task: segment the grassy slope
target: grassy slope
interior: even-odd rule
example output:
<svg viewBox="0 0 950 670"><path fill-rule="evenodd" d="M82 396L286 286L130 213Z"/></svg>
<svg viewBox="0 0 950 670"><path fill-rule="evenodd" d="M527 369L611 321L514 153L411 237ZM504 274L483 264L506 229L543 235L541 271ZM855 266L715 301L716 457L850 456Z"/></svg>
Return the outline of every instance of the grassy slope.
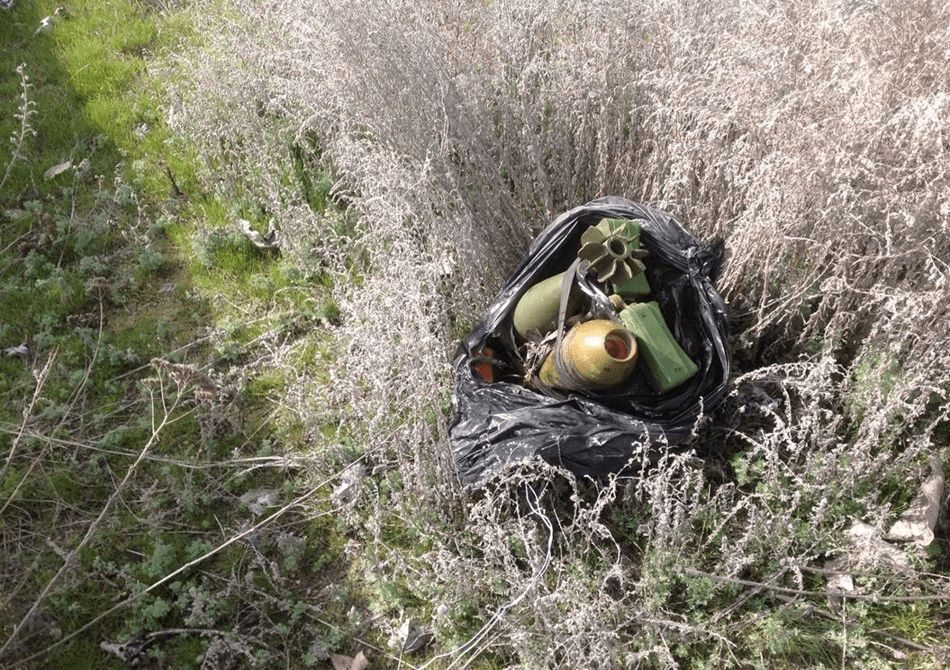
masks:
<svg viewBox="0 0 950 670"><path fill-rule="evenodd" d="M74 2L48 35L32 33L54 2L22 3L0 23L0 40L14 45L0 80L0 136L17 134L18 63L26 61L35 105L23 151L2 191L0 346L28 345L26 356L0 356L0 519L3 662L48 667L123 667L98 644L159 636L148 652L170 667L331 667L328 654L366 652L379 667L454 667L474 654L473 667L703 667L886 665L928 666L948 638L941 601L849 601L844 611L828 611L821 569L841 547L846 519L884 521L908 504L925 450L911 440L918 433L937 450L947 447L944 377L921 389L919 370L884 355L899 335L883 317L871 338L860 320L833 316L832 304L848 305L845 289L802 305L827 260L789 243L777 268L753 241L800 234L801 222L783 220L767 189L807 219L810 182L775 168L802 160L819 144L793 144L788 157L765 150L779 139L759 127L734 147L739 121L704 83L710 76L686 34L717 34L714 19L662 11L665 20L640 26L631 52L618 59L615 42L589 40L580 59L569 38L595 24L525 6L535 21L513 21L505 1L432 13L394 3L371 52L317 36L321 25L335 26L337 38L359 23L287 6L290 25L258 3L202 3L185 16L156 2ZM449 381L444 358L500 278L483 253L510 265L535 228L560 209L626 182L631 196L677 204L708 233L725 233L735 260L725 282L739 317L736 350L741 376L730 399L701 438L716 444L715 470L673 453L643 480L595 486L529 470L472 499L456 492L443 442ZM915 552L910 576L875 566L856 576L859 588L888 598L946 593L945 536L929 550ZM241 217L263 233L272 217L288 236L283 251L257 249L236 229ZM913 286L849 246L853 267L881 273L907 305L921 296ZM473 97L454 109L430 94L455 86L463 63ZM405 625L432 635L424 650L402 654L387 644L405 637ZM593 92L631 104L624 114L569 85L583 78ZM92 167L43 179L48 167L86 158ZM331 197L331 158L354 187ZM636 87L610 88L628 72L655 67ZM727 78L745 62L727 51L717 72ZM848 183L873 189L880 174L864 173ZM342 200L363 212L359 221L332 208ZM842 226L853 211L842 206L824 214ZM530 506L539 481L547 483L541 509ZM605 47L602 76L586 72ZM480 119L493 133L463 134ZM897 304L869 291L871 306ZM444 128L440 146L431 146L432 127Z"/></svg>
<svg viewBox="0 0 950 670"><path fill-rule="evenodd" d="M220 161L301 239L312 233L276 185L285 164L267 133L284 127L289 137L318 136L351 187L350 202L362 215L351 245L365 247L366 267L358 295L345 296L341 334L345 343L329 380L332 395L352 402L373 451L396 471L398 487L377 492L378 469L371 472L350 525L354 575L372 587L373 611L384 631L412 614L436 629L438 663L461 662L451 632L488 620L496 637L478 638L479 662L549 667L889 664L903 652L925 666L945 639L944 605L926 594L946 591L944 533L931 548L909 548L915 570L902 576L879 564L858 578L858 588L884 598L921 597L917 603L849 601L845 618L815 612L835 557L849 551L846 530L855 518L883 528L906 506L933 453L946 457L949 360L941 343L946 338L947 168L944 34L947 14L938 2L831 5L820 1L770 5L722 0L695 6L676 3L431 2L291 3L277 13L252 1L234 0L227 22L204 12L210 46L181 64L202 86L179 91L176 128L197 140L207 161ZM524 496L518 473L480 500L456 497L440 401L450 384L451 341L487 300L538 229L568 207L609 192L673 211L700 237L724 236L731 260L720 284L734 315L737 373L732 392L692 445L708 456L705 469L682 455L669 455L648 477L601 488L579 484L571 505L549 500L543 514L507 514ZM544 580L534 578L551 537L554 557ZM207 137L255 149L232 157ZM419 509L453 510L443 526ZM515 600L500 620L488 614ZM892 654L895 637L913 642Z"/></svg>
<svg viewBox="0 0 950 670"><path fill-rule="evenodd" d="M0 356L0 423L3 568L1 625L4 666L21 659L45 667L125 667L98 647L171 629L189 629L150 648L176 669L225 662L232 657L268 662L277 653L302 656L327 630L288 639L289 631L313 623L314 611L294 597L293 576L309 565L330 563L335 550L319 531L323 522L284 515L256 534L255 543L215 549L296 496L295 463L282 455L301 430L291 414L266 402L285 381L288 368L259 362L263 351L282 351L302 374L322 352L323 326L334 318L335 306L321 297L328 280L304 275L269 250L254 248L226 219L232 212L195 189L194 167L187 151L172 146L163 124L160 94L146 75L148 58L191 37L188 26L154 4L74 2L62 17L52 2L22 3L2 17L0 40L14 48L3 53L1 135L16 136L23 81L15 68L25 62L28 126L14 161L6 154L0 166L11 169L2 189L0 344L5 349L25 344L25 353ZM144 595L137 595L191 560L196 564ZM33 34L45 15L54 17L52 31ZM57 176L44 178L47 168L68 163Z"/></svg>

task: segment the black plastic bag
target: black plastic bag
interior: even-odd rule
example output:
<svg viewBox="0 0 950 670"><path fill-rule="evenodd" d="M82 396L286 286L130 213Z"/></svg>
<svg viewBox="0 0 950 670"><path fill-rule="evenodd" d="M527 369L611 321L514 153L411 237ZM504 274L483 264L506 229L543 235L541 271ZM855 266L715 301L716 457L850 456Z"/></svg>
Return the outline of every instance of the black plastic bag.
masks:
<svg viewBox="0 0 950 670"><path fill-rule="evenodd" d="M488 307L482 319L460 345L454 363L456 377L449 437L460 479L465 486L478 487L509 464L537 457L581 476L603 476L644 464L658 445L675 445L690 436L700 414L711 410L724 395L730 371L728 346L729 326L725 303L713 286L724 265L723 243L699 243L670 215L612 196L580 206L559 216L532 243L518 267ZM663 394L633 382L603 391L566 392L564 397L552 397L522 385L517 377L525 361L512 325L511 315L522 294L537 282L568 269L576 258L582 233L603 218L633 219L641 225L641 245L649 251L646 274L652 293L674 337L700 370L690 380ZM578 281L581 289L591 301L593 313L612 309L602 289L590 279ZM475 369L487 346L501 367L499 380L488 384Z"/></svg>

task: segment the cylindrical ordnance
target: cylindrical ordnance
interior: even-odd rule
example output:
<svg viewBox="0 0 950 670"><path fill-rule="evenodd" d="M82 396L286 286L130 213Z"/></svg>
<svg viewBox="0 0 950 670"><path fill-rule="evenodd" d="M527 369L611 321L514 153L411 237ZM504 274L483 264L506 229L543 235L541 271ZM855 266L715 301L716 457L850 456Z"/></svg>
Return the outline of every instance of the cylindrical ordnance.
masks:
<svg viewBox="0 0 950 670"><path fill-rule="evenodd" d="M517 304L512 315L514 329L521 337L525 338L527 333L534 328L544 335L552 331L557 327L563 276L563 272L552 277L546 279L532 286L526 291ZM576 286L571 287L565 318L569 318L576 313L581 304L581 295Z"/></svg>
<svg viewBox="0 0 950 670"><path fill-rule="evenodd" d="M664 392L677 387L698 372L698 366L688 356L676 341L669 329L655 300L647 303L635 303L628 306L620 312L619 316L624 325L635 334L640 348L640 353L659 389Z"/></svg>
<svg viewBox="0 0 950 670"><path fill-rule="evenodd" d="M542 383L553 388L569 390L592 390L609 388L625 381L633 371L637 358L636 337L625 328L608 320L591 320L577 325L566 333L560 343L544 362L539 373L539 378Z"/></svg>

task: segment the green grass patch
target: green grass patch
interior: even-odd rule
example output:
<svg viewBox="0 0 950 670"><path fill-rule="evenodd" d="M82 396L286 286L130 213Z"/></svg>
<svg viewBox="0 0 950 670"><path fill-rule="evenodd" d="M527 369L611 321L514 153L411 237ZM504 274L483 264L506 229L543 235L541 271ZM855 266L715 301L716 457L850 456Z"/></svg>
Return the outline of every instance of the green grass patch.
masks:
<svg viewBox="0 0 950 670"><path fill-rule="evenodd" d="M307 277L274 251L257 249L234 226L227 209L199 192L192 153L172 144L163 122L160 85L150 79L148 63L153 54L194 36L181 14L156 12L150 3L79 1L58 14L53 2L19 3L0 23L0 40L14 48L0 69L0 135L14 139L0 156L0 440L0 502L5 540L23 549L4 567L0 646L5 646L1 662L36 657L40 667L125 667L99 648L99 641L118 643L173 629L198 628L206 633L174 635L148 648L172 667L199 667L213 640L233 640L232 630L265 630L278 637L252 651L269 656L275 639L306 638L315 612L300 610L284 633L274 632L285 618L281 598L299 588L286 578L312 565L324 570L339 560L336 528L318 545L293 524L265 529L210 556L205 555L298 494L294 470L268 467L266 459L308 439L306 432L268 424L287 372L266 367L247 375L235 374L236 367L253 360L261 337L300 338L340 313L332 300L321 298L333 285L321 276ZM12 634L33 606L69 640L58 647L54 635L37 634L24 644ZM104 619L100 614L198 558L202 564L134 600ZM307 364L320 364L321 344L300 347ZM76 550L78 563L68 577L61 569L65 553ZM274 501L261 508L254 497L262 489L276 491ZM53 20L49 32L35 32L43 16ZM294 642L296 656L305 656L307 642Z"/></svg>

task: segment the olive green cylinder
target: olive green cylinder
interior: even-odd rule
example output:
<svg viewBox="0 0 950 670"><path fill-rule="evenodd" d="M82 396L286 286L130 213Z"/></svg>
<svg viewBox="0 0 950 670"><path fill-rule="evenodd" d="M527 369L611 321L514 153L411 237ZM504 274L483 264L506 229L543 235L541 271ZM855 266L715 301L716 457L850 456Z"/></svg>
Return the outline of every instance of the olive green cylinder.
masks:
<svg viewBox="0 0 950 670"><path fill-rule="evenodd" d="M621 310L619 316L625 327L635 334L641 355L660 391L666 392L682 384L698 372L698 366L683 350L673 336L656 301L652 301L645 303L634 303Z"/></svg>
<svg viewBox="0 0 950 670"><path fill-rule="evenodd" d="M545 360L538 375L542 383L550 387L567 390L593 390L610 388L623 382L630 376L637 362L637 342L635 336L627 329L613 322L605 320L591 320L577 325L565 334L560 344Z"/></svg>
<svg viewBox="0 0 950 670"><path fill-rule="evenodd" d="M536 329L543 335L552 332L557 326L562 284L564 272L538 282L530 287L519 300L513 312L512 318L514 329L522 338L526 338L529 331ZM581 297L579 291L572 285L568 300L566 312L566 318L573 316L578 310L581 303Z"/></svg>

